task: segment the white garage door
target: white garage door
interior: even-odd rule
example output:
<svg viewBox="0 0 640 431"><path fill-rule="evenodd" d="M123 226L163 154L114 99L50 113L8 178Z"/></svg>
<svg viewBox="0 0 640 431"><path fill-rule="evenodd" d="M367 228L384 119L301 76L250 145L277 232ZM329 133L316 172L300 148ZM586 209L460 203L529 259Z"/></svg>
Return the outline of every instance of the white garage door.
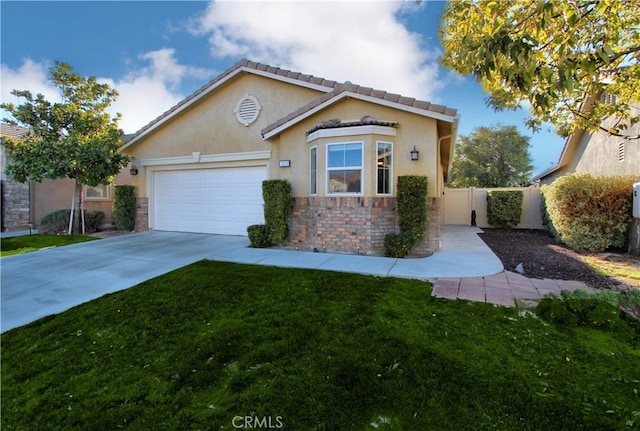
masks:
<svg viewBox="0 0 640 431"><path fill-rule="evenodd" d="M266 167L242 167L237 168L202 169L171 171L159 171L154 173L153 212L155 230L241 235L247 235L246 229L249 225L264 223L262 189L262 181L266 179L267 172Z"/></svg>

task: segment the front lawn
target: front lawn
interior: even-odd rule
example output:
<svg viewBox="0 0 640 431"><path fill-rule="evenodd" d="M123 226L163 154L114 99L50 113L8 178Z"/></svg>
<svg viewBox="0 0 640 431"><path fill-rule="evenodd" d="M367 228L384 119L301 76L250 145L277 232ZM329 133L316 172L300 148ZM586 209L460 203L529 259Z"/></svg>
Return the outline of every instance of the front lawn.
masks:
<svg viewBox="0 0 640 431"><path fill-rule="evenodd" d="M5 256L24 253L38 250L44 248L62 246L94 240L98 238L82 235L28 235L16 237L4 238L0 239L0 256Z"/></svg>
<svg viewBox="0 0 640 431"><path fill-rule="evenodd" d="M262 429L313 430L628 430L640 426L640 323L621 318L615 308L604 303L582 309L575 317L557 300L547 300L544 313L560 323L546 322L530 310L495 307L490 304L432 298L430 283L412 280L202 261L128 289L2 334L2 430L49 430L67 429L100 430L124 428L134 430L238 429L237 425Z"/></svg>

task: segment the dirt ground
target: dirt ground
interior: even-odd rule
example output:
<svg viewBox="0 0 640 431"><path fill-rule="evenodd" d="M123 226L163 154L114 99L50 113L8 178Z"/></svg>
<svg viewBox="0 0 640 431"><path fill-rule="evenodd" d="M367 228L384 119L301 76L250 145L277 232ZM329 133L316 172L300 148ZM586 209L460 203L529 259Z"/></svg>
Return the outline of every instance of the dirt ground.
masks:
<svg viewBox="0 0 640 431"><path fill-rule="evenodd" d="M522 264L525 276L532 278L544 278L582 281L592 287L608 289L626 287L623 280L607 277L597 274L586 264L581 260L579 254L558 243L547 231L533 230L519 230L483 229L484 233L478 236L490 247L502 262L505 269L513 272L518 264ZM613 250L606 254L621 254Z"/></svg>

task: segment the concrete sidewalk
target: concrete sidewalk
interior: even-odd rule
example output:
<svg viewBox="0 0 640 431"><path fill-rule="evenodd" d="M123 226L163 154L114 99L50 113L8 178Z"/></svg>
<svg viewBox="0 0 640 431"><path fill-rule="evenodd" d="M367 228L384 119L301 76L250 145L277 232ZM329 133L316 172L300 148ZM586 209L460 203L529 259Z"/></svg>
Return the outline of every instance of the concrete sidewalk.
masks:
<svg viewBox="0 0 640 431"><path fill-rule="evenodd" d="M74 306L113 292L128 288L147 280L203 259L253 264L350 272L382 276L390 276L434 280L441 277L481 277L501 272L503 268L500 261L477 235L479 229L466 226L444 226L441 233L442 249L431 257L417 259L399 259L370 256L306 252L278 249L250 249L247 237L167 232L144 232L7 257L0 259L1 301L1 330L6 331L48 315L62 312Z"/></svg>

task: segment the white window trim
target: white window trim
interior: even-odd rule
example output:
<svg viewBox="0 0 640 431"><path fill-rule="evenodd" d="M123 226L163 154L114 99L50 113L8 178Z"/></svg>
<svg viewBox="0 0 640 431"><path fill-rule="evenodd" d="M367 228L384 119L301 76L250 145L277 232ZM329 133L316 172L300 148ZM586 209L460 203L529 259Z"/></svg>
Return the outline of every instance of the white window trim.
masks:
<svg viewBox="0 0 640 431"><path fill-rule="evenodd" d="M367 125L362 126L357 126L323 129L318 130L312 133L307 136L307 142L309 143L320 138L331 138L351 136L362 135L368 135L373 134L385 136L396 136L396 128L387 126Z"/></svg>
<svg viewBox="0 0 640 431"><path fill-rule="evenodd" d="M87 187L91 187L89 186L83 186L83 199L86 201L110 201L111 199L111 185L105 185L106 189L106 197L89 197L87 194Z"/></svg>
<svg viewBox="0 0 640 431"><path fill-rule="evenodd" d="M346 141L344 142L338 142L328 143L325 147L325 194L328 196L362 196L364 193L365 176L364 161L364 141ZM329 147L335 145L346 145L349 144L361 144L361 159L359 168L350 166L346 167L333 168L329 168ZM329 173L330 171L351 170L357 170L359 169L361 173L360 191L356 193L352 192L331 192L329 185L330 178Z"/></svg>
<svg viewBox="0 0 640 431"><path fill-rule="evenodd" d="M393 167L395 158L394 155L394 146L393 142L387 141L376 141L375 152L375 157L374 161L375 167L375 174L376 180L375 185L376 195L381 196L392 196L394 192L394 187L393 174L394 170ZM378 193L378 184L379 180L378 175L378 164L377 166L378 158L378 144L389 144L391 147L391 163L389 167L389 187L390 191L387 193Z"/></svg>
<svg viewBox="0 0 640 431"><path fill-rule="evenodd" d="M319 174L318 157L318 146L317 145L310 147L309 154L310 155L309 162L309 194L312 196L316 196L318 193L318 181L319 177L318 172ZM315 165L316 169L315 174L315 193L311 189L311 178L313 174L313 170L312 165L313 159L312 154L315 149Z"/></svg>

